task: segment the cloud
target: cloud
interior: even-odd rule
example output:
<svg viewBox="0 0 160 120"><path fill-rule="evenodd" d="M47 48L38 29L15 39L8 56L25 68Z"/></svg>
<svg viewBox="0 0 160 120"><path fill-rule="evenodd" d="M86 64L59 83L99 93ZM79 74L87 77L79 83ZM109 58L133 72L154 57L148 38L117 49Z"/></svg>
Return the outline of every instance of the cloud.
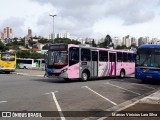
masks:
<svg viewBox="0 0 160 120"><path fill-rule="evenodd" d="M10 17L6 19L5 18L4 23L3 21L1 25L0 23L0 28L11 27L15 36L22 36L26 35L27 33L25 35L24 29L24 18L14 17ZM2 29L1 32L3 31Z"/></svg>
<svg viewBox="0 0 160 120"><path fill-rule="evenodd" d="M12 11L12 6L7 7L4 16L2 24L0 27L12 25L10 26L17 26L12 30L16 31L14 33L20 36L27 34L27 28L30 27L33 31L34 34L36 34L48 36L52 31L53 27L53 21L49 14L57 14L54 23L55 32L59 32L62 33L67 32L71 33L71 36L83 37L83 38L97 35L99 36L104 33L109 34L105 32L115 31L113 30L117 29L110 26L115 26L115 24L119 26L119 28L124 27L129 27L141 25L145 23L149 23L154 21L160 14L160 10L159 8L160 4L160 0L24 0L23 2L20 0L15 0L19 2L14 6L14 11ZM4 1L3 4L7 5L9 0L6 0L7 2ZM110 21L112 17L116 21ZM13 5L15 2L12 1ZM109 27L104 25L109 25ZM2 8L2 3L1 6ZM13 16L15 17L10 17Z"/></svg>
<svg viewBox="0 0 160 120"><path fill-rule="evenodd" d="M156 9L158 6L160 2L160 0L32 0L37 2L40 4L50 4L56 9L58 13L55 14L59 15L55 18L56 26L57 31L65 31L63 30L69 31L74 34L80 34L84 36L84 34L88 33L89 35L93 34L93 27L95 23L96 25L98 20L105 18L106 19L112 17L113 17L122 21L122 25L129 26L137 24L147 23L148 22L154 20L154 19L156 15ZM104 23L107 21L103 21Z"/></svg>

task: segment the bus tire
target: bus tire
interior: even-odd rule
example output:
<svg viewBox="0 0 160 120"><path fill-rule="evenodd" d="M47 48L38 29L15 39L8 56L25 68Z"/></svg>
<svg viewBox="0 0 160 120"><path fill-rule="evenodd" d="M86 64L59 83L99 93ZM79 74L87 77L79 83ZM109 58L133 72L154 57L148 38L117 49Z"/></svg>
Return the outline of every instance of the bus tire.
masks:
<svg viewBox="0 0 160 120"><path fill-rule="evenodd" d="M141 80L141 83L146 84L148 82L145 80Z"/></svg>
<svg viewBox="0 0 160 120"><path fill-rule="evenodd" d="M25 65L23 68L23 69L27 69Z"/></svg>
<svg viewBox="0 0 160 120"><path fill-rule="evenodd" d="M120 72L120 78L124 78L125 76L125 72L126 71L122 70Z"/></svg>
<svg viewBox="0 0 160 120"><path fill-rule="evenodd" d="M66 82L70 82L72 80L68 78L63 78Z"/></svg>
<svg viewBox="0 0 160 120"><path fill-rule="evenodd" d="M82 72L81 81L86 82L88 80L89 76L88 72L86 71L84 71Z"/></svg>
<svg viewBox="0 0 160 120"><path fill-rule="evenodd" d="M4 73L9 74L10 74L10 71L7 71Z"/></svg>

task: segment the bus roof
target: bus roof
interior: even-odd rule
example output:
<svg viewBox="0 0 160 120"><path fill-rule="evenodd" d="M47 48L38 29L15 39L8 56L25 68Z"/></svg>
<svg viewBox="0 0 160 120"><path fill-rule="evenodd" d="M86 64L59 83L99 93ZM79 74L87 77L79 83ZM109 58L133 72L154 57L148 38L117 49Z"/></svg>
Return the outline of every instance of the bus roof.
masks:
<svg viewBox="0 0 160 120"><path fill-rule="evenodd" d="M145 44L143 45L142 45L138 48L160 48L160 45L158 44Z"/></svg>
<svg viewBox="0 0 160 120"><path fill-rule="evenodd" d="M115 52L122 52L131 53L135 53L135 51L125 50L120 50L107 48L103 48L95 47L87 46L80 44L81 45L69 44L49 44L52 45L68 45L70 47L75 47L86 48L94 50L105 50Z"/></svg>

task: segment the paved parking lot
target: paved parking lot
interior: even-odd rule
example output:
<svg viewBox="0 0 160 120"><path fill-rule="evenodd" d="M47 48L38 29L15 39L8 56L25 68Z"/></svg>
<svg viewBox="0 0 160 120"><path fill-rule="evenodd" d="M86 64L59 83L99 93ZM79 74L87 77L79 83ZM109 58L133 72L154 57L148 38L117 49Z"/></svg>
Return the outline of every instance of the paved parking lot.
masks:
<svg viewBox="0 0 160 120"><path fill-rule="evenodd" d="M61 117L55 117L54 119L60 119L64 120L69 119L92 119L94 118L85 115L81 117L77 115L79 117L69 118L71 117L66 117L66 111L73 111L69 113L80 111L89 111L91 112L108 110L112 108L112 110L116 110L124 107L131 104L140 99L155 92L155 91L159 90L159 85L155 84L142 84L141 81L137 80L133 78L126 78L122 79L114 78L99 79L91 80L87 82L83 82L75 81L68 83L61 79L55 79L45 78L38 76L34 76L15 74L0 74L0 111L58 111ZM38 118L41 119L53 120L50 116L45 118ZM28 120L30 118L24 118ZM16 119L18 118L13 118Z"/></svg>

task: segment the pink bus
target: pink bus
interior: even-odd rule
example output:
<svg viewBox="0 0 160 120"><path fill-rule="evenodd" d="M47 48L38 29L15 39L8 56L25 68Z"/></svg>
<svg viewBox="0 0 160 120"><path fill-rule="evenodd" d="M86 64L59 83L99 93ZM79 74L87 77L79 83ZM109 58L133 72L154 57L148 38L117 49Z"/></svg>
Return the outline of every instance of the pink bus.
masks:
<svg viewBox="0 0 160 120"><path fill-rule="evenodd" d="M122 78L126 75L133 74L135 70L135 52L131 51L119 50L100 48L92 47L88 47L79 45L69 44L51 44L45 56L45 60L46 66L45 70L48 77L64 78L64 80L68 81L72 79L78 78L82 81L86 81L90 78L95 77L117 77L117 76Z"/></svg>

